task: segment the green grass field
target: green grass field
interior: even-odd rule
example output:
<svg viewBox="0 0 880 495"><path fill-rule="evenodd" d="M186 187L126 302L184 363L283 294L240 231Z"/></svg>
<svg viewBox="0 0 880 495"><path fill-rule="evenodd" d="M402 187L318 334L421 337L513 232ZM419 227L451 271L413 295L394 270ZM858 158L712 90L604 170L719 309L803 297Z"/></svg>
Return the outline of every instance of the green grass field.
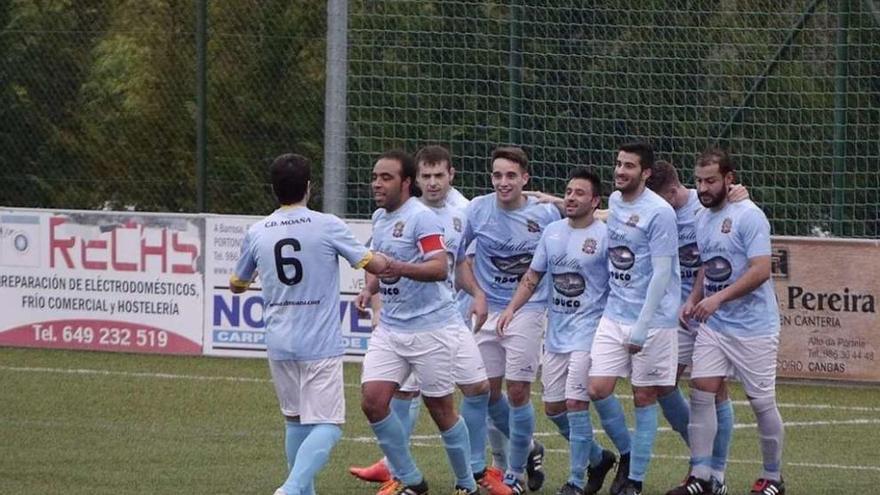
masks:
<svg viewBox="0 0 880 495"><path fill-rule="evenodd" d="M266 364L262 360L194 358L0 348L0 494L271 494L285 479L282 425ZM789 494L880 493L880 455L877 450L880 421L880 388L793 384L779 386L779 400L786 425L785 473ZM359 482L347 474L347 465L370 463L381 455L359 407L359 364L346 364L345 373L348 409L344 435L316 486L319 494L372 494L376 488ZM738 402L728 481L734 493L745 493L761 467L753 415L745 402ZM686 469L686 449L662 418L646 488L646 494L661 494L681 479ZM414 439L414 454L435 494L451 493L452 479L441 444L426 412L422 413ZM552 494L567 477L567 444L542 415L537 422L537 433L547 447L548 481L541 493ZM734 398L745 399L740 389L734 388ZM598 431L597 438L608 446L608 438ZM535 407L540 412L539 396L535 395ZM619 387L619 394L628 394L626 387Z"/></svg>

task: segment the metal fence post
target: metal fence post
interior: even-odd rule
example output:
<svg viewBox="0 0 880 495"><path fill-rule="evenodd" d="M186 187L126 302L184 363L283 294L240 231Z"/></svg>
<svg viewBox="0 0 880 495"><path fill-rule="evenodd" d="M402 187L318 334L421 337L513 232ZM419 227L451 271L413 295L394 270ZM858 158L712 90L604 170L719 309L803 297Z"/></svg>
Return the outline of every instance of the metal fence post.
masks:
<svg viewBox="0 0 880 495"><path fill-rule="evenodd" d="M346 213L346 185L347 171L346 167L347 83L347 38L348 4L347 0L328 0L327 7L326 84L325 93L323 210L343 217Z"/></svg>
<svg viewBox="0 0 880 495"><path fill-rule="evenodd" d="M196 43L197 59L196 92L196 190L197 212L205 212L207 208L206 174L207 148L206 136L207 104L207 62L206 58L207 40L207 0L198 0L196 18Z"/></svg>

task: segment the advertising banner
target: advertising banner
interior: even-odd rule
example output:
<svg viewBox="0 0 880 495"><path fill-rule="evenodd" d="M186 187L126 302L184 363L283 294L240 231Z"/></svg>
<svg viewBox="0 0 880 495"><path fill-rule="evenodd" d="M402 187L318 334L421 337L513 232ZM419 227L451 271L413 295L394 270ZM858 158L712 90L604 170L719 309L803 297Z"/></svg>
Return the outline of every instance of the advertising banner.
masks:
<svg viewBox="0 0 880 495"><path fill-rule="evenodd" d="M206 253L205 290L207 295L205 307L204 354L220 356L266 357L265 334L263 315L263 300L261 296L259 275L244 294L233 294L229 289L229 280L239 256L242 242L249 226L262 217L226 216L207 216L206 221ZM341 296L339 312L347 356L361 356L365 354L371 329L369 314L361 315L353 303L354 298L363 286L363 271L353 269L340 257L340 290ZM346 222L358 240L365 242L370 238L371 226L369 221L350 220ZM303 320L302 325L310 324Z"/></svg>
<svg viewBox="0 0 880 495"><path fill-rule="evenodd" d="M173 354L200 354L202 347L202 244L204 219L198 216L115 212L0 210L0 299L4 302L0 316L0 345Z"/></svg>
<svg viewBox="0 0 880 495"><path fill-rule="evenodd" d="M880 381L880 323L877 318L877 297L880 292L880 242L870 241L775 237L772 242L773 256L773 274L781 316L780 347L777 364L778 376L785 377L864 381Z"/></svg>

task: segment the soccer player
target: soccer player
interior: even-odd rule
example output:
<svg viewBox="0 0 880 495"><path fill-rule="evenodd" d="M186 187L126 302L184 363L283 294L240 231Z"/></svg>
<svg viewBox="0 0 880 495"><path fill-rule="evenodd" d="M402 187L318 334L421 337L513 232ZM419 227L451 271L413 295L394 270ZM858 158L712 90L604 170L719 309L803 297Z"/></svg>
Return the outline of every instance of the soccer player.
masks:
<svg viewBox="0 0 880 495"><path fill-rule="evenodd" d="M371 252L358 242L344 222L332 215L311 211L307 206L310 190L310 162L297 154L285 154L276 158L270 166L272 188L281 207L249 228L241 249L241 255L230 281L230 289L235 293L244 293L258 272L261 280L266 326L266 341L270 370L282 413L285 417L285 445L289 474L284 484L276 490L275 495L314 495L314 478L327 461L331 450L340 437L345 414L342 356L344 352L339 316L338 256L345 258L352 265L378 274L388 268L388 258Z"/></svg>
<svg viewBox="0 0 880 495"><path fill-rule="evenodd" d="M676 212L677 220L679 258L681 282L681 303L685 303L692 290L700 265L700 256L696 240L695 224L697 213L703 209L695 189L689 189L682 185L676 168L668 161L656 161L646 185L668 202ZM716 412L718 428L712 455L712 477L713 495L723 495L727 493L724 475L733 429L734 415L732 403L728 396L726 387L723 383L716 397ZM672 427L688 443L689 406L677 385L657 398L665 417ZM678 368L676 378L676 384L685 369L692 364L693 348L698 324L691 321L680 321L678 332ZM746 189L740 185L732 185L729 194L730 201L739 201L749 198Z"/></svg>
<svg viewBox="0 0 880 495"><path fill-rule="evenodd" d="M706 209L697 216L697 242L702 263L692 292L681 311L684 319L692 318L700 322L694 347L691 392L689 433L691 453L692 475L685 485L671 490L669 494L696 495L712 492L712 454L718 426L715 408L716 398L727 376L734 372L741 381L757 420L764 470L751 489L752 495L780 495L786 493L781 474L781 461L783 446L783 424L775 400L776 362L779 340L779 315L771 275L770 226L763 212L752 201L730 202L727 192L734 179L735 171L733 162L725 151L713 147L700 155L695 168L695 180L700 202Z"/></svg>
<svg viewBox="0 0 880 495"><path fill-rule="evenodd" d="M557 495L578 495L598 493L609 470L614 466L616 459L611 452L603 450L594 440L589 410L588 377L592 339L605 306L608 293L607 230L603 222L595 220L593 214L601 201L600 179L584 167L572 172L564 197L565 218L546 226L531 262L511 301L498 318L498 327L504 332L518 309L528 301L546 273L550 275L552 287L547 303L549 321L545 336L542 374L545 413L557 426L561 434L570 444L570 473L568 481L558 490ZM589 478L584 479L589 464Z"/></svg>
<svg viewBox="0 0 880 495"><path fill-rule="evenodd" d="M605 430L621 454L618 471L611 488L611 494L635 495L640 493L651 456L657 428L657 398L664 388L675 385L677 358L677 310L680 300L680 275L678 269L678 238L674 210L664 200L644 186L654 161L653 149L649 143L636 142L622 145L618 151L614 175L616 191L609 198L608 230L610 289L607 305L598 326L591 351L589 394L598 413ZM621 406L613 392L618 377L631 377L636 416L635 435L631 442Z"/></svg>
<svg viewBox="0 0 880 495"><path fill-rule="evenodd" d="M530 400L531 384L536 378L541 355L541 342L546 321L545 312L548 285L542 284L503 330L497 327L498 317L511 299L519 281L528 268L543 230L551 223L560 218L560 210L553 205L541 204L535 199L524 196L522 190L529 180L527 155L521 148L499 147L492 154L492 182L495 192L474 198L468 208L465 233L465 243L477 242L472 269L477 282L485 293L489 307L489 318L476 337L490 381L490 396L489 415L494 425L510 439L509 463L504 482L517 494L523 493L527 471L529 489L536 492L543 483L543 447L532 439L535 425L535 416ZM507 378L507 398L502 393L502 381Z"/></svg>
<svg viewBox="0 0 880 495"><path fill-rule="evenodd" d="M455 495L476 495L478 491L469 462L470 450L467 427L456 410L453 400L454 381L452 372L463 322L457 313L451 290L446 283L448 268L443 226L438 216L416 198L420 192L416 183L417 165L411 156L401 151L389 151L380 156L373 169L372 189L378 208L373 216L372 248L395 258L358 296L356 302L361 309L366 308L373 293L381 293L382 303L378 326L373 331L363 365L362 378L362 406L392 471L402 484L393 491L398 495L420 495L428 492L428 486L412 458L404 428L398 416L391 413L389 407L394 393L411 371L416 374L424 402L440 431L456 480Z"/></svg>
<svg viewBox="0 0 880 495"><path fill-rule="evenodd" d="M487 412L489 397L489 386L481 356L472 333L467 325L460 325L460 341L454 362L453 377L463 396L460 411L468 429L471 448L471 468L478 483L493 495L505 495L510 491L502 482L503 472L486 466L485 455ZM449 151L440 146L428 146L421 149L416 156L418 170L417 183L422 192L420 200L442 220L449 264L448 287L454 291L457 284L462 285L463 281L457 281L454 275L456 267L463 261L461 239L464 229L464 210L455 206L449 199L454 172ZM412 400L418 395L419 386L412 373L402 385L392 400L391 407L403 423L408 438L417 419L418 403ZM366 468L350 468L353 475L368 481L384 481L391 478L384 459ZM477 311L477 323L481 325L486 316L485 295L475 282L463 283L477 301L471 304ZM399 481L393 480L378 493L390 492ZM468 322L471 317L466 313Z"/></svg>

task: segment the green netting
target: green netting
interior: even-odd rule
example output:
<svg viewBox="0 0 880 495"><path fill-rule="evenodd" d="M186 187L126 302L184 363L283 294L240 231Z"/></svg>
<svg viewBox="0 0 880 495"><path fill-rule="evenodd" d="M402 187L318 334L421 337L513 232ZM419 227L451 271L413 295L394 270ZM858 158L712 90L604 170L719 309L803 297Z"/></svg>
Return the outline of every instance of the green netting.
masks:
<svg viewBox="0 0 880 495"><path fill-rule="evenodd" d="M741 178L770 217L776 234L880 237L880 23L871 1L618 1L608 2L550 1L510 2L441 1L352 1L349 37L349 211L364 217L372 210L367 183L374 156L388 146L413 150L426 143L447 144L454 153L458 184L469 196L488 192L487 158L497 143L515 143L529 150L533 165L533 187L560 193L569 168L575 165L594 165L608 185L618 144L634 138L650 139L663 157L678 165L689 183L695 155L710 143L721 142L735 154ZM839 20L847 7L846 64L837 66ZM511 72L511 46L521 48L521 69ZM834 85L838 68L846 67L845 89ZM846 110L835 117L835 92L843 96ZM837 131L843 145L835 149L835 126L847 123Z"/></svg>

